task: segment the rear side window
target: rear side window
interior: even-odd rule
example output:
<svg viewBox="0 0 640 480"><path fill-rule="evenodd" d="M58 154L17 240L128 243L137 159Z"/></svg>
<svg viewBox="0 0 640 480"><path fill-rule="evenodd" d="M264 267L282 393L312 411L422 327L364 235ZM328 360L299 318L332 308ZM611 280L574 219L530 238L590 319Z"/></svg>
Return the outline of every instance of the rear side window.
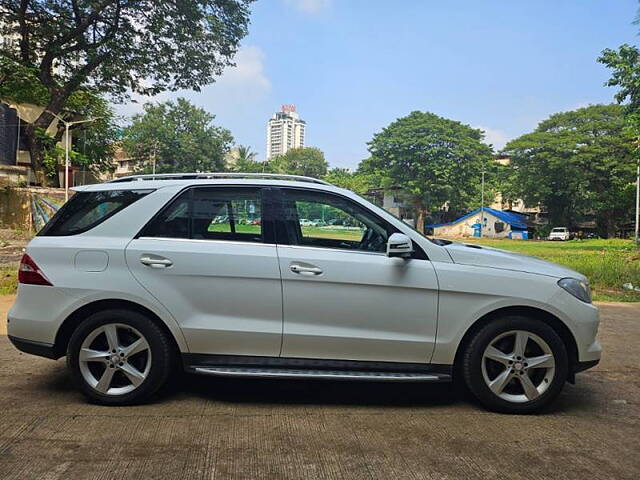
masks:
<svg viewBox="0 0 640 480"><path fill-rule="evenodd" d="M153 190L119 190L88 192L80 192L74 195L51 219L37 235L44 236L66 236L79 234L90 230L151 192Z"/></svg>
<svg viewBox="0 0 640 480"><path fill-rule="evenodd" d="M190 189L184 192L144 228L139 236L167 238L187 238L205 240L226 240L256 242L263 242L261 189L253 188L247 188L207 187Z"/></svg>

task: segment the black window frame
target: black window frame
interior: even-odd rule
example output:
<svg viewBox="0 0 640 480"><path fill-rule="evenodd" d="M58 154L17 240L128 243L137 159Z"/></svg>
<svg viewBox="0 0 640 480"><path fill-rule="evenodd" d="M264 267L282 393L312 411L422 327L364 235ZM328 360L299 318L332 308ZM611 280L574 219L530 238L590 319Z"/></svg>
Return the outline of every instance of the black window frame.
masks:
<svg viewBox="0 0 640 480"><path fill-rule="evenodd" d="M251 244L276 244L275 237L273 217L273 195L272 188L264 185L227 185L205 184L187 186L178 192L143 226L134 238L156 238L166 240L177 240L215 242L235 242ZM261 223L262 241L256 242L256 241L237 239L199 239L193 238L193 202L194 192L199 189L214 189L219 189L234 190L245 189L257 191L260 200L261 212ZM149 235L147 231L157 218L161 216L183 197L186 192L189 196L188 211L188 237L157 237Z"/></svg>
<svg viewBox="0 0 640 480"><path fill-rule="evenodd" d="M320 248L329 250L354 253L359 254L371 254L386 255L385 253L351 249L343 249L331 247L301 245L296 242L297 234L288 223L286 220L286 191L297 191L324 195L333 196L347 202L356 209L365 212L373 217L379 222L383 224L390 235L394 233L403 233L396 227L376 213L350 198L341 194L324 190L299 187L294 187L282 186L273 189L275 194L274 203L275 208L273 217L275 225L275 244L282 245L295 246L303 248ZM424 250L416 242L412 240L414 251L410 258L420 260L430 260Z"/></svg>

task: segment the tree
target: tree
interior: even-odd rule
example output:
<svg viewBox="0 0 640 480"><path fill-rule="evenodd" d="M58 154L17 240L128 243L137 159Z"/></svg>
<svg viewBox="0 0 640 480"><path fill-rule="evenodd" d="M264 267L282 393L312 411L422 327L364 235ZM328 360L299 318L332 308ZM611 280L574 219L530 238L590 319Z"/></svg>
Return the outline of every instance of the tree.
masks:
<svg viewBox="0 0 640 480"><path fill-rule="evenodd" d="M278 173L308 176L316 178L320 178L327 174L328 163L325 159L322 151L313 147L306 147L304 148L297 148L288 150L285 154L274 158L269 161L269 170L273 173Z"/></svg>
<svg viewBox="0 0 640 480"><path fill-rule="evenodd" d="M522 136L508 143L503 151L511 155L514 183L525 203L545 205L551 224L571 226L587 215L594 214L601 235L614 236L617 224L631 208L633 175L635 163L633 159L633 137L627 128L623 107L616 105L595 105L573 111L559 113L540 123L534 132Z"/></svg>
<svg viewBox="0 0 640 480"><path fill-rule="evenodd" d="M360 195L364 195L373 188L380 187L380 179L375 175L362 172L359 171L353 172L345 168L332 168L322 179L334 185L354 192Z"/></svg>
<svg viewBox="0 0 640 480"><path fill-rule="evenodd" d="M432 113L415 111L407 116L397 120L375 135L368 144L371 157L362 168L384 175L386 186L399 186L409 198L417 212L416 228L423 231L425 218L428 212L439 209L448 201L452 209L461 209L479 201L479 181L482 169L488 167L492 154L491 148L483 143L483 132L458 122L440 117Z"/></svg>
<svg viewBox="0 0 640 480"><path fill-rule="evenodd" d="M0 0L0 34L9 38L17 37L17 42L0 43L0 77L4 82L19 83L25 70L31 79L38 79L40 102L47 108L25 131L34 170L41 169L44 156L44 140L40 133L48 127L56 114L64 112L72 95L79 90L91 88L124 100L130 91L145 95L157 94L166 90L195 89L212 82L232 61L240 41L246 34L249 21L249 4L254 0L103 0L99 2L83 0Z"/></svg>
<svg viewBox="0 0 640 480"><path fill-rule="evenodd" d="M233 160L228 167L231 171L247 173L257 173L264 172L267 164L256 160L257 153L252 151L251 147L239 145L239 146L235 148L235 155Z"/></svg>
<svg viewBox="0 0 640 480"><path fill-rule="evenodd" d="M95 119L95 121L73 125L70 129L72 141L70 159L72 164L79 165L96 173L107 171L112 165L114 145L118 138L118 132L115 115L107 100L93 89L83 88L74 92L69 98L65 110L58 115L68 121ZM39 105L47 102L48 94L33 69L29 69L0 56L0 98L18 103L29 103ZM46 134L43 128L36 129L35 133L42 147L43 173L51 179L57 179L58 164L64 161L65 151L56 144L63 140L65 130L63 122L58 122L57 128L52 137ZM36 175L37 170L33 169Z"/></svg>
<svg viewBox="0 0 640 480"><path fill-rule="evenodd" d="M170 101L155 104L151 103L144 104L144 112L133 117L131 125L125 130L123 146L126 152L139 163L139 169L147 173L152 172L154 159L156 173L223 171L224 167L224 157L234 140L229 130L212 125L215 117L183 98L178 98L176 102Z"/></svg>

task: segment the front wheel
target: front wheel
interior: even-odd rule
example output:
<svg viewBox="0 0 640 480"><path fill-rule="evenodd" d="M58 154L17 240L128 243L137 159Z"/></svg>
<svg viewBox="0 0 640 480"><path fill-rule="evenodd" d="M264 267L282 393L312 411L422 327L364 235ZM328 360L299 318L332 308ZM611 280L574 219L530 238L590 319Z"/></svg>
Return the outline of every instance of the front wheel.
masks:
<svg viewBox="0 0 640 480"><path fill-rule="evenodd" d="M67 363L74 381L89 400L106 405L124 405L145 402L165 384L171 371L173 363L173 351L167 335L151 320L138 312L126 310L115 309L95 313L82 322L72 335L67 350Z"/></svg>
<svg viewBox="0 0 640 480"><path fill-rule="evenodd" d="M466 384L471 391L486 408L499 412L524 414L536 412L549 404L559 395L567 378L568 370L568 358L566 348L562 340L553 329L542 321L520 316L511 316L498 319L485 326L475 334L468 346L463 357L463 371Z"/></svg>

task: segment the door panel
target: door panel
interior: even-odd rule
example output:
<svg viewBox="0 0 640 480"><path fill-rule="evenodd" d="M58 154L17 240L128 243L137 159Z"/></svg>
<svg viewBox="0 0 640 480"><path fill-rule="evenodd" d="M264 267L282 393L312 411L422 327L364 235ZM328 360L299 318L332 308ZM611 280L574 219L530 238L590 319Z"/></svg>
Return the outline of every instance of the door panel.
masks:
<svg viewBox="0 0 640 480"><path fill-rule="evenodd" d="M268 242L273 235L270 219L272 213L264 211L263 190L253 187L193 187L181 194L143 229L141 236L130 243L126 251L127 263L136 279L170 311L181 327L191 353L245 355L279 356L282 334L282 299L280 274L275 245Z"/></svg>
<svg viewBox="0 0 640 480"><path fill-rule="evenodd" d="M278 245L278 253L283 282L283 303L284 323L282 357L291 357L423 363L429 362L435 342L438 294L437 278L431 262L425 260L390 258L382 254L297 246ZM301 265L306 271L297 271Z"/></svg>
<svg viewBox="0 0 640 480"><path fill-rule="evenodd" d="M282 311L280 274L274 245L202 240L155 239L143 237L132 241L126 249L127 263L136 279L161 303L169 310L181 327L191 353L278 356L280 352L282 329ZM157 267L145 264L152 260L167 260L173 264L167 267Z"/></svg>

